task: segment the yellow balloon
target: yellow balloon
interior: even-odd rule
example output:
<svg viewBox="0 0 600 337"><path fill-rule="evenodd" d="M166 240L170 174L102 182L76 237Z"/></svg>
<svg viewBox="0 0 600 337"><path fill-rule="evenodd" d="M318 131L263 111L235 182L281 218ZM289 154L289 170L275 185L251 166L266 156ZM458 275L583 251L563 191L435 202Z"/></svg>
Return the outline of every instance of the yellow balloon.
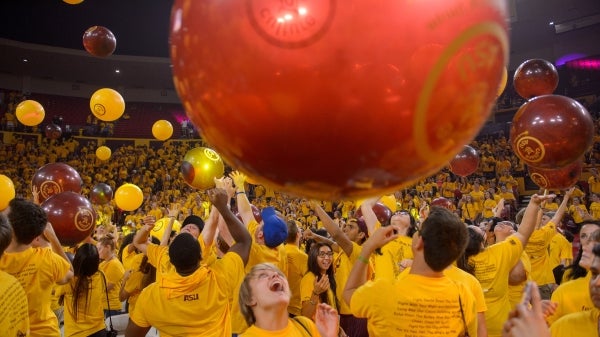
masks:
<svg viewBox="0 0 600 337"><path fill-rule="evenodd" d="M45 115L45 111L43 107L39 102L32 100L25 100L18 105L16 109L16 116L19 121L23 124L27 126L35 126L40 124L44 119Z"/></svg>
<svg viewBox="0 0 600 337"><path fill-rule="evenodd" d="M215 186L214 179L222 177L224 172L224 164L219 154L210 148L198 147L188 151L185 156L181 166L181 170L184 179L187 184L195 188L203 190L211 188Z"/></svg>
<svg viewBox="0 0 600 337"><path fill-rule="evenodd" d="M114 198L117 206L121 209L127 211L134 211L142 205L143 201L143 191L136 185L127 183L122 185L116 190Z"/></svg>
<svg viewBox="0 0 600 337"><path fill-rule="evenodd" d="M85 0L62 0L66 3L73 5L79 4L83 2Z"/></svg>
<svg viewBox="0 0 600 337"><path fill-rule="evenodd" d="M165 229L170 220L170 218L166 217L160 219L156 221L154 227L151 232L150 235L151 235L159 239L159 240L162 239ZM173 232L179 232L181 228L181 224L178 220L174 220L173 227L172 227Z"/></svg>
<svg viewBox="0 0 600 337"><path fill-rule="evenodd" d="M152 129L152 133L155 138L162 141L169 139L172 136L173 132L173 127L171 123L169 121L165 120L158 120L153 124Z"/></svg>
<svg viewBox="0 0 600 337"><path fill-rule="evenodd" d="M505 89L507 82L508 78L508 74L506 66L505 68L504 66L500 84L500 85L497 92L497 97L498 97L502 94Z"/></svg>
<svg viewBox="0 0 600 337"><path fill-rule="evenodd" d="M96 155L98 158L99 159L104 161L109 159L110 158L112 153L110 148L109 148L106 146L99 146L96 151Z"/></svg>
<svg viewBox="0 0 600 337"><path fill-rule="evenodd" d="M125 110L125 103L123 97L115 90L108 88L103 88L98 90L91 96L90 105L91 110L95 117L103 121L113 121L121 117Z"/></svg>
<svg viewBox="0 0 600 337"><path fill-rule="evenodd" d="M0 174L0 211L1 211L7 208L9 203L15 196L15 189L14 185L12 181L9 177Z"/></svg>

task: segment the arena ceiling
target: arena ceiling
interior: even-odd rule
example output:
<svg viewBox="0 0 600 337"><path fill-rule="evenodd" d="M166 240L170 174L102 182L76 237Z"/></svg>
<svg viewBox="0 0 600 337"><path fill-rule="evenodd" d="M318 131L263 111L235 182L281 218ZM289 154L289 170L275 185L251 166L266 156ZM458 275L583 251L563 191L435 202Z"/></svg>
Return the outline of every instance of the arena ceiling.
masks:
<svg viewBox="0 0 600 337"><path fill-rule="evenodd" d="M60 0L3 0L0 5L0 73L21 76L29 76L78 83L100 84L135 88L172 89L171 70L168 54L168 42L170 11L174 0L86 0L78 5L69 5ZM534 53L570 41L586 47L588 54L600 55L600 0L508 0L511 14L511 56L511 70L525 57L535 57ZM106 58L91 57L82 49L82 37L84 30L95 25L107 26L117 37L117 48L113 56ZM121 73L115 74L114 69L120 69Z"/></svg>

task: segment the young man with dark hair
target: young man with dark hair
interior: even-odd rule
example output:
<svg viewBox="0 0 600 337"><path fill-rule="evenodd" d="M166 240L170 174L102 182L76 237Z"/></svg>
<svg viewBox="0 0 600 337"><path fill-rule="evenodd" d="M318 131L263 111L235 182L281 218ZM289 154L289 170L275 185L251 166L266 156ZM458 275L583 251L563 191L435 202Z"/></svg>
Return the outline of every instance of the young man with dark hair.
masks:
<svg viewBox="0 0 600 337"><path fill-rule="evenodd" d="M13 230L13 238L5 253L0 259L0 269L12 275L18 279L27 294L31 336L60 336L60 332L57 318L51 308L52 289L55 284L66 284L73 276L73 271L69 260L64 252L51 224L47 222L47 216L41 207L30 201L18 197L10 201L7 215ZM43 235L50 242L51 248L32 248L32 243L39 235Z"/></svg>

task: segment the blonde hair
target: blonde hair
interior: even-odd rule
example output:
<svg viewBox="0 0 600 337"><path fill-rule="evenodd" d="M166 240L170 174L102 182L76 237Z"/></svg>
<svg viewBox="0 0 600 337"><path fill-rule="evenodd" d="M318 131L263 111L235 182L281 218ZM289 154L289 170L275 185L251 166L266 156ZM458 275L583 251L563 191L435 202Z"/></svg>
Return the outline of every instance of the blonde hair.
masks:
<svg viewBox="0 0 600 337"><path fill-rule="evenodd" d="M256 278L257 274L264 270L268 270L273 271L277 273L281 276L285 278L285 275L274 265L270 263L261 263L254 266L246 275L240 287L239 295L238 299L241 312L247 324L250 326L256 322L256 318L252 309L252 290L250 284L250 279Z"/></svg>

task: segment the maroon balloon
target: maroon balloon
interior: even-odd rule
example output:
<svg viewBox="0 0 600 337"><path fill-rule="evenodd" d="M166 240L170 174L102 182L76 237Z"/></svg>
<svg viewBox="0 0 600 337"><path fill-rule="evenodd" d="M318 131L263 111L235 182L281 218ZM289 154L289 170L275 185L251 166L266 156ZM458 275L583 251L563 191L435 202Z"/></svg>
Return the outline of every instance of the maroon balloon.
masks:
<svg viewBox="0 0 600 337"><path fill-rule="evenodd" d="M78 193L67 191L55 195L49 198L41 204L48 217L48 221L52 224L53 228L62 246L73 246L79 243L89 236L94 228L97 215L91 203L84 197Z"/></svg>
<svg viewBox="0 0 600 337"><path fill-rule="evenodd" d="M535 184L541 188L546 189L567 189L575 185L581 177L583 166L582 160L577 160L577 161L564 167L556 169L549 169L551 170L536 168L528 165L528 170L530 177Z"/></svg>
<svg viewBox="0 0 600 337"><path fill-rule="evenodd" d="M372 208L380 224L386 224L390 221L392 214L391 210L386 206L382 203L378 202L374 204ZM358 218L362 217L362 212L361 208L358 208L354 215L357 219Z"/></svg>
<svg viewBox="0 0 600 337"><path fill-rule="evenodd" d="M438 197L433 200L432 199L431 206L437 206L445 208L451 210L453 210L453 202L450 200L446 198L442 197Z"/></svg>
<svg viewBox="0 0 600 337"><path fill-rule="evenodd" d="M34 173L32 180L32 188L35 187L39 193L38 202L43 202L51 196L62 192L69 191L77 193L81 192L83 183L80 175L74 168L64 163L51 163L43 166Z"/></svg>
<svg viewBox="0 0 600 337"><path fill-rule="evenodd" d="M111 55L115 51L116 47L116 39L114 35L108 28L101 26L92 26L86 30L83 36L83 44L86 51L92 55L99 57L106 57Z"/></svg>
<svg viewBox="0 0 600 337"><path fill-rule="evenodd" d="M262 221L262 216L260 210L257 206L253 205L251 205L252 212L255 220L259 223ZM243 221L240 215L239 216L239 212L236 212L235 216L236 215L240 221Z"/></svg>
<svg viewBox="0 0 600 337"><path fill-rule="evenodd" d="M90 193L90 199L92 203L99 205L103 205L109 202L113 199L113 194L114 196L113 190L111 186L104 183L99 183L95 185Z"/></svg>
<svg viewBox="0 0 600 337"><path fill-rule="evenodd" d="M62 133L62 129L59 125L53 124L49 124L45 126L44 131L45 136L50 139L57 139L61 137Z"/></svg>
<svg viewBox="0 0 600 337"><path fill-rule="evenodd" d="M538 96L552 94L557 87L559 78L556 68L552 63L542 59L531 59L524 62L516 69L513 81L516 92L522 97L526 99Z"/></svg>
<svg viewBox="0 0 600 337"><path fill-rule="evenodd" d="M513 149L517 156L530 166L546 169L556 169L572 163L580 158L590 147L593 143L594 131L594 124L591 116L585 108L575 100L561 95L547 95L534 98L523 104L514 116L510 132L510 141Z"/></svg>
<svg viewBox="0 0 600 337"><path fill-rule="evenodd" d="M479 154L472 146L465 145L463 150L454 157L450 162L450 169L454 174L465 177L473 173L477 170L479 163Z"/></svg>

